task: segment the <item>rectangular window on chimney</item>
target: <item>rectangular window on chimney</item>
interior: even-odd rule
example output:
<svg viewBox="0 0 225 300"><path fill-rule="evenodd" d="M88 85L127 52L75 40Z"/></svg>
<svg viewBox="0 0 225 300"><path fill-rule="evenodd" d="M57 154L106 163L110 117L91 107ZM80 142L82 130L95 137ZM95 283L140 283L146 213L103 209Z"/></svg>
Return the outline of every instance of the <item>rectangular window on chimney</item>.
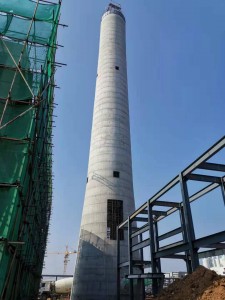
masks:
<svg viewBox="0 0 225 300"><path fill-rule="evenodd" d="M116 240L117 236L116 237L117 233L116 230L118 225L123 222L123 201L119 200L115 200L109 199L107 201L107 238L111 240ZM120 230L120 237L119 235L120 240L123 240L124 239L124 235L122 230Z"/></svg>
<svg viewBox="0 0 225 300"><path fill-rule="evenodd" d="M120 176L120 172L116 171L113 171L113 177L119 178Z"/></svg>

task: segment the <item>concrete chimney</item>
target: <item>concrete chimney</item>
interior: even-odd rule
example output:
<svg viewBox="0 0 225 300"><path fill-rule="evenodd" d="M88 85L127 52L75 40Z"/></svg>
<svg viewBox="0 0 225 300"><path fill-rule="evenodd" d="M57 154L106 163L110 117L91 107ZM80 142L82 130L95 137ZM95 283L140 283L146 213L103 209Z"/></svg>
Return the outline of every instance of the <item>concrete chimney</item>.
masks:
<svg viewBox="0 0 225 300"><path fill-rule="evenodd" d="M102 18L101 25L99 52L93 120L86 190L81 225L78 253L75 270L71 299L76 300L116 300L117 272L116 226L135 210L133 190L130 132L128 98L126 52L125 18L121 11L120 6L110 3ZM121 261L127 261L127 241L121 233Z"/></svg>

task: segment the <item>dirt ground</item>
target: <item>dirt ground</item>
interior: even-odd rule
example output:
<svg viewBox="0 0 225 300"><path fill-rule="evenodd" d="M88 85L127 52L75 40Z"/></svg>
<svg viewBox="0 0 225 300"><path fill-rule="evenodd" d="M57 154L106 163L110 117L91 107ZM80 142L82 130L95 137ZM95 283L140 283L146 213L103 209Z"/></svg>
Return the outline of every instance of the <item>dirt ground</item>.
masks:
<svg viewBox="0 0 225 300"><path fill-rule="evenodd" d="M200 265L192 274L188 275L182 279L178 279L168 287L163 290L157 297L151 298L147 299L162 300L225 300L225 278L216 274L216 272L210 270L201 266Z"/></svg>

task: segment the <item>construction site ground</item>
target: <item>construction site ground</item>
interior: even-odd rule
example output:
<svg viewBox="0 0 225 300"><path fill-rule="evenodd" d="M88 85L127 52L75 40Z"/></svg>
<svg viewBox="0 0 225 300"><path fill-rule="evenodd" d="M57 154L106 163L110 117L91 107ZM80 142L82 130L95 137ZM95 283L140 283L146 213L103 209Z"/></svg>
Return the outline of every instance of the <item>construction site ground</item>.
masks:
<svg viewBox="0 0 225 300"><path fill-rule="evenodd" d="M193 273L186 276L182 279L177 279L170 285L166 288L162 290L160 294L156 297L150 296L145 299L148 300L152 299L157 300L225 300L225 277L219 275L215 272L208 269L200 265Z"/></svg>

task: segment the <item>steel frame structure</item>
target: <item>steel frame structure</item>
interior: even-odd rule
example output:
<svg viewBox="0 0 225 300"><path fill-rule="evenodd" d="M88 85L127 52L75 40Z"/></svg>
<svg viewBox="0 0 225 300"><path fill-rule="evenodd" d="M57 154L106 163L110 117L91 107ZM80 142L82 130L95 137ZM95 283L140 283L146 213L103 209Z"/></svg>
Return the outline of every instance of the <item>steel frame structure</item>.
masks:
<svg viewBox="0 0 225 300"><path fill-rule="evenodd" d="M222 198L225 205L225 164L212 163L211 160L220 151L225 147L225 136L216 143L154 195L117 227L117 237L122 229L127 234L129 243L128 248L128 261L124 262L120 262L120 240L117 238L118 252L117 258L118 260L118 300L120 299L120 273L124 267L128 267L128 274L125 276L129 279L130 289L130 299L134 299L133 283L133 279L137 279L142 280L146 278L152 279L152 290L153 294L157 294L161 286L164 275L161 271L161 258L181 259L185 261L188 274L192 272L199 266L199 257L204 257L203 248L208 248L207 255L215 255L216 251L220 249L225 249L225 231L217 232L213 234L196 239L191 207L191 202L195 201L210 192L218 188L221 188ZM162 220L175 212L179 212L180 220L180 226L161 235L158 234L158 223ZM162 201L160 198L177 185L180 185L181 202ZM189 195L187 181L200 181L208 184L193 194ZM179 234L183 237L180 241L160 247L159 242L168 238L175 236ZM143 261L143 249L148 246L150 250L150 261ZM151 267L151 273L144 273L144 269ZM156 210L156 206L166 208L164 211ZM148 232L148 238L143 240L143 234ZM135 260L135 251L139 256L139 260ZM139 227L135 226L137 222L143 224L145 224ZM210 175L205 175L206 169ZM215 171L220 174L215 176ZM139 268L138 272L134 271Z"/></svg>

